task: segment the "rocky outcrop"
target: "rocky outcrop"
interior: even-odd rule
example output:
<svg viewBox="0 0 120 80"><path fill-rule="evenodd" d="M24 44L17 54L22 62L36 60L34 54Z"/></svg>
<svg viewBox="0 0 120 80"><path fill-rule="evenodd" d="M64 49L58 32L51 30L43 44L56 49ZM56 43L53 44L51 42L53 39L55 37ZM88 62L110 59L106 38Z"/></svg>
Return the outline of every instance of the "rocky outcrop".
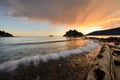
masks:
<svg viewBox="0 0 120 80"><path fill-rule="evenodd" d="M3 31L0 30L0 37L13 37L13 35L7 32Z"/></svg>
<svg viewBox="0 0 120 80"><path fill-rule="evenodd" d="M64 36L65 37L79 37L84 36L82 33L75 30L69 30L69 32L68 30Z"/></svg>

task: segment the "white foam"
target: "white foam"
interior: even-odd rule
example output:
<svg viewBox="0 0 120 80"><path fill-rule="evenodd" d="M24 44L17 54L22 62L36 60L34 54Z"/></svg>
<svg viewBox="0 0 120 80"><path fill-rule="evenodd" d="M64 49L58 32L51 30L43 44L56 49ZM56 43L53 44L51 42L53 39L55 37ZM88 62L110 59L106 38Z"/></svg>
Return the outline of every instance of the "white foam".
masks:
<svg viewBox="0 0 120 80"><path fill-rule="evenodd" d="M98 46L100 45L96 42L91 41L89 44L83 47L80 47L76 49L71 50L61 51L57 53L52 53L44 55L38 55L29 57L25 57L21 59L17 60L12 60L4 63L0 65L0 71L11 71L15 70L18 66L20 64L29 65L31 62L32 61L35 65L39 63L40 63L40 61L44 62L48 62L47 61L52 59L53 60L57 60L61 58L65 58L66 57L74 54L78 54L86 52L88 52L93 49L97 47Z"/></svg>

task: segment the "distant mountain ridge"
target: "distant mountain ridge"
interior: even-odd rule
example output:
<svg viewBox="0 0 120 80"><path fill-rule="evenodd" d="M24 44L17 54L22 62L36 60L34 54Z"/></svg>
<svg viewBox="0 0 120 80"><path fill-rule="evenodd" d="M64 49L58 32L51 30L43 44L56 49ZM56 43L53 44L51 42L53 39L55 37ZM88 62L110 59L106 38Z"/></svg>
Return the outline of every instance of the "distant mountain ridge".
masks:
<svg viewBox="0 0 120 80"><path fill-rule="evenodd" d="M0 37L13 37L13 35L7 32L3 31L0 30Z"/></svg>
<svg viewBox="0 0 120 80"><path fill-rule="evenodd" d="M96 31L86 34L89 35L120 35L120 27L116 27L118 28L114 28L105 30Z"/></svg>

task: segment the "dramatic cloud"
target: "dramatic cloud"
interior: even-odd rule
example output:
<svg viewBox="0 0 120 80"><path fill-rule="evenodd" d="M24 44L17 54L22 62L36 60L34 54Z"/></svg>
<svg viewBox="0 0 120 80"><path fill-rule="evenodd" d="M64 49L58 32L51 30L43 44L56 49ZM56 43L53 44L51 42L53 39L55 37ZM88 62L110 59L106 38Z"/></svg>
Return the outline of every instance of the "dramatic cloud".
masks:
<svg viewBox="0 0 120 80"><path fill-rule="evenodd" d="M14 17L22 17L27 18L31 20L40 21L48 21L55 24L78 24L82 26L83 25L92 25L92 24L108 20L115 18L119 18L120 16L120 9L119 11L120 5L120 0L0 0L0 6L6 9L6 14L7 14Z"/></svg>
<svg viewBox="0 0 120 80"><path fill-rule="evenodd" d="M107 29L108 28L113 27L111 28L120 27L120 18L117 18L113 19L107 20L99 23L97 23Z"/></svg>

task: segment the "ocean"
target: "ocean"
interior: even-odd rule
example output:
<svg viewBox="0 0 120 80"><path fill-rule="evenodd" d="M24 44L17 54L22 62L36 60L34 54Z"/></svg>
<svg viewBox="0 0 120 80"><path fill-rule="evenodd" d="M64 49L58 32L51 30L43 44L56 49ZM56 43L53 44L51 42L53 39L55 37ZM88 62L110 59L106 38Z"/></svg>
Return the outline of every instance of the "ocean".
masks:
<svg viewBox="0 0 120 80"><path fill-rule="evenodd" d="M56 53L61 51L74 49L80 47L81 47L88 44L89 42L89 40L84 40L81 38L73 38L57 37L3 37L5 38L0 38L0 64L10 60L15 60L20 59L24 57L26 57L38 55L43 55L51 53Z"/></svg>
<svg viewBox="0 0 120 80"><path fill-rule="evenodd" d="M59 80L60 77L62 79L60 80L64 80L64 78L69 78L74 75L75 77L75 78L83 79L91 68L93 62L95 57L99 52L102 46L98 43L100 42L96 40L92 40L88 38L82 37L76 38L56 37L3 37L5 38L0 38L0 80L41 80L39 79L46 80ZM104 36L99 36L102 37L106 37ZM71 73L70 74L70 75L67 74ZM74 77L72 78L73 80L74 78Z"/></svg>
<svg viewBox="0 0 120 80"><path fill-rule="evenodd" d="M78 38L74 38L56 37L3 37L5 38L0 38L0 71L12 71L16 69L20 64L27 65L29 65L32 61L35 65L38 64L42 61L42 62L46 62L50 60L57 60L61 58L65 58L66 57L74 54L78 54L88 52L91 50L96 48L96 47L100 45L96 42L86 39L83 37Z"/></svg>

